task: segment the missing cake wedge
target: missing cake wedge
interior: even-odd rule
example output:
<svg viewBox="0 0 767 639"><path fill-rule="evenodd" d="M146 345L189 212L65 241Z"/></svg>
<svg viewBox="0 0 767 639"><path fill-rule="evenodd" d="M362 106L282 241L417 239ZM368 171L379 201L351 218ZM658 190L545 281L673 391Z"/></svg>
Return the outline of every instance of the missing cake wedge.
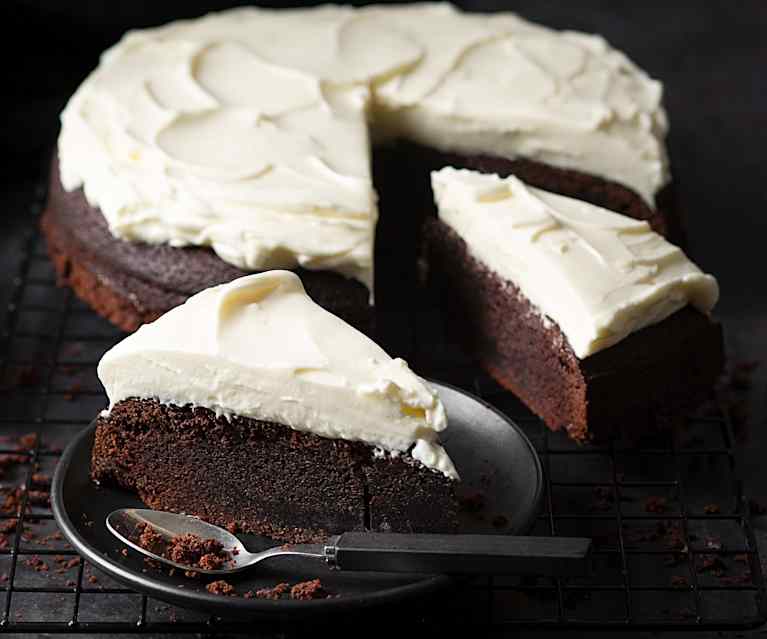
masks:
<svg viewBox="0 0 767 639"><path fill-rule="evenodd" d="M289 542L315 541L349 529L406 532L450 532L456 527L458 473L438 437L447 426L445 410L435 391L400 359L392 359L370 339L310 300L295 273L272 270L205 290L123 340L104 355L97 369L111 404L97 419L91 473L94 480L132 490L151 508L197 515L212 523Z"/></svg>
<svg viewBox="0 0 767 639"><path fill-rule="evenodd" d="M622 432L633 438L654 425L658 413L690 410L708 396L723 366L722 328L709 315L718 298L717 280L698 269L679 249L651 230L648 224L581 201L533 188L516 178L446 168L431 174L438 215L427 220L425 233L431 274L443 296L454 332L487 371L502 385L513 392L553 430L565 429L575 440L583 441Z"/></svg>

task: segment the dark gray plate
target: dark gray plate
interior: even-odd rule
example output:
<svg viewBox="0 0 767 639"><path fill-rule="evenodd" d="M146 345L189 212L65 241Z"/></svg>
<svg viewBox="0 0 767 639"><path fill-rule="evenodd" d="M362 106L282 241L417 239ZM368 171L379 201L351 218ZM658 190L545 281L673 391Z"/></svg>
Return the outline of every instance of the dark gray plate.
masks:
<svg viewBox="0 0 767 639"><path fill-rule="evenodd" d="M144 566L142 558L132 550L124 557L120 551L125 547L106 530L105 517L114 509L142 505L135 496L119 489L94 485L88 477L94 430L92 425L80 433L66 449L54 475L52 490L52 506L56 520L67 539L87 560L119 582L135 590L178 605L221 615L287 617L324 612L345 611L394 602L429 593L454 583L452 578L442 575L412 575L332 571L316 561L298 558L284 558L227 579L239 593L273 586L282 580L292 583L319 577L327 590L339 597L310 601L246 599L209 594L204 587L210 580L188 578ZM462 493L480 491L485 499L480 516L465 513L461 522L462 532L524 534L530 529L538 512L543 483L541 464L530 442L518 427L504 415L481 400L456 388L434 382L446 407L451 425L442 440L462 476ZM259 549L275 545L273 541L250 535L241 535L247 546ZM489 522L498 515L506 516L509 526L499 531Z"/></svg>

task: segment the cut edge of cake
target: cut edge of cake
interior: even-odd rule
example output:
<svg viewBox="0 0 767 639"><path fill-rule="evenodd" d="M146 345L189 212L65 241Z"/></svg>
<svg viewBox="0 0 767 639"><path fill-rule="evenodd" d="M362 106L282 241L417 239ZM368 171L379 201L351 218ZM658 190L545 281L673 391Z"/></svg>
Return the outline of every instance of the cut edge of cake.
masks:
<svg viewBox="0 0 767 639"><path fill-rule="evenodd" d="M149 507L195 514L214 522L292 542L312 540L350 528L400 532L448 532L455 528L457 508L454 492L459 476L437 436L448 424L438 394L412 372L402 360L392 359L367 337L311 301L295 274L283 270L248 276L205 291L123 340L102 358L98 373L110 399L110 408L98 417L92 461L92 478L135 491Z"/></svg>
<svg viewBox="0 0 767 639"><path fill-rule="evenodd" d="M583 217L577 223L589 225L589 235L597 221L612 223L620 236L607 246L612 251L645 251L644 255L606 265L599 253L599 236L590 235L590 243L572 231L565 216L552 212L551 206L570 198L536 199L542 193L515 179L445 168L434 174L435 181L456 179L454 186L462 188L461 179L479 179L479 189L458 206L465 213L474 206L473 218L459 221L448 215L459 230L444 220L446 185L435 185L438 213L425 222L425 239L430 278L439 292L454 334L501 385L513 392L553 430L565 429L577 441L642 431L653 425L659 413L690 410L709 395L724 364L722 329L708 314L718 295L716 282L693 265L683 253L649 230L646 225L573 200ZM637 313L629 331L619 320L615 326L605 319L606 308L594 301L599 295L612 296L616 318L625 318L627 310ZM664 269L674 269L664 287L631 268L651 268L655 258L655 277L662 280ZM606 270L594 289L588 283L600 271L583 256L592 255ZM551 304L543 309L528 297L531 287L538 302L571 300L572 304ZM562 326L575 327L579 356ZM548 247L531 247L544 234L553 233ZM513 278L511 265L517 265L525 292ZM578 262L578 242L589 246ZM528 277L536 268L549 277ZM656 292L662 304L648 303ZM619 300L621 284L626 286L625 299ZM480 247L483 236L489 243ZM623 334L609 335L620 328ZM506 199L518 197L513 205Z"/></svg>

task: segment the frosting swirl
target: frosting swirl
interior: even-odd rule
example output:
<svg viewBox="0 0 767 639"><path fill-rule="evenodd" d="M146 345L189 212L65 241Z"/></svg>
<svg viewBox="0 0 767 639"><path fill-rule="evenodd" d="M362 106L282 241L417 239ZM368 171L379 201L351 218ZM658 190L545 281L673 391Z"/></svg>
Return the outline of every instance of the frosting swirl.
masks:
<svg viewBox="0 0 767 639"><path fill-rule="evenodd" d="M527 186L516 177L501 178L495 175L445 168L431 175L440 219L465 240L471 253L503 278L515 284L540 313L557 323L578 358L582 359L609 347L634 332L661 321L689 303L707 314L718 300L718 285L713 277L704 273L678 248L650 229L648 224L584 202Z"/></svg>
<svg viewBox="0 0 767 639"><path fill-rule="evenodd" d="M373 341L310 300L298 276L289 271L272 271L244 277L203 291L117 344L102 357L97 371L111 404L133 397L150 398L179 405L203 406L219 413L271 421L329 438L361 441L394 454L408 452L426 467L457 479L457 472L437 436L448 426L444 407L435 391L411 371L403 359L392 359Z"/></svg>
<svg viewBox="0 0 767 639"><path fill-rule="evenodd" d="M90 204L101 209L113 234L127 240L210 247L225 261L248 270L301 267L336 271L373 287L373 247L377 210L370 170L370 138L403 137L444 150L520 156L609 178L630 187L652 205L655 192L669 179L663 143L666 129L661 87L598 36L556 31L532 24L512 14L466 14L445 3L406 6L375 6L358 9L330 6L297 10L237 9L130 33L103 55L99 66L83 83L63 111L59 148L62 185L69 190L82 187Z"/></svg>

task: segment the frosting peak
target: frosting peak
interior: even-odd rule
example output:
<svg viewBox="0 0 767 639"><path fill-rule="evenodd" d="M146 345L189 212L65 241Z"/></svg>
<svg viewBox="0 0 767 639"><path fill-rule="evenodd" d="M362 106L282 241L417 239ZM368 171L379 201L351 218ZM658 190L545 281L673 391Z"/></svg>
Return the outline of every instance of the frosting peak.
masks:
<svg viewBox="0 0 767 639"><path fill-rule="evenodd" d="M309 431L324 437L360 441L396 454L407 451L426 466L450 477L458 477L453 464L438 440L438 433L447 427L446 412L435 391L411 371L403 360L391 358L371 340L309 299L298 276L288 271L269 271L205 290L123 340L104 355L97 370L111 404L131 397L154 398L164 402L202 406L220 413L276 422L298 430Z"/></svg>
<svg viewBox="0 0 767 639"><path fill-rule="evenodd" d="M271 10L244 7L129 34L102 56L99 67L85 80L63 111L59 150L62 183L67 190L83 187L88 202L102 211L114 236L129 240L210 247L224 260L246 270L301 267L336 271L372 287L376 199L370 171L370 135L402 137L446 151L518 156L599 175L626 185L650 203L668 177L663 141L666 129L661 86L598 37L543 28L511 14L464 14L448 4L427 4Z"/></svg>
<svg viewBox="0 0 767 639"><path fill-rule="evenodd" d="M522 294L544 315L556 322L568 340L576 356L582 359L616 343L635 331L661 321L689 303L707 314L718 299L718 285L713 277L702 272L682 251L651 230L648 224L581 201L530 187L514 176L506 178L464 170L446 168L432 174L432 182L440 218L463 238L476 258L519 288Z"/></svg>

